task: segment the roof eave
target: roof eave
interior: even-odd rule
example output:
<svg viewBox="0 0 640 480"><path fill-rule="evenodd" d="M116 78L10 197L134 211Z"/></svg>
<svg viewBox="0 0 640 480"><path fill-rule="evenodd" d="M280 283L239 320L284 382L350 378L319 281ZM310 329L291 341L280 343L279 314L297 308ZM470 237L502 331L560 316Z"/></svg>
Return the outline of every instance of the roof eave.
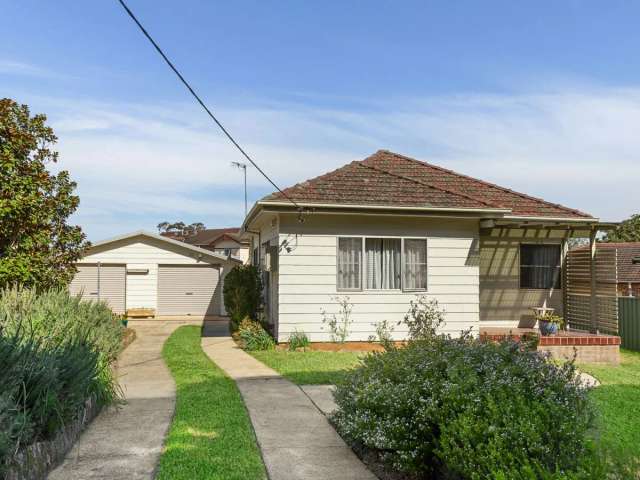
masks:
<svg viewBox="0 0 640 480"><path fill-rule="evenodd" d="M286 213L303 211L303 215L318 213L325 213L380 214L385 213L415 215L421 214L426 215L450 216L454 217L462 215L467 217L474 216L481 218L501 218L512 210L505 208L466 208L414 206L375 205L357 204L343 204L304 202L296 202L295 206L291 201L261 200L255 203L247 215L241 229L242 234L251 233L252 224L263 212L280 213Z"/></svg>
<svg viewBox="0 0 640 480"><path fill-rule="evenodd" d="M167 237L142 230L137 231L93 243L89 249L89 251L94 248L103 246L120 241L141 236L157 240L188 250L220 260L225 261L229 261L237 263L242 263L242 261L231 256L227 257L193 245Z"/></svg>
<svg viewBox="0 0 640 480"><path fill-rule="evenodd" d="M297 207L290 202L280 201L258 201L255 206L267 207L271 206L278 207L287 207L293 210L299 210L299 208L318 209L330 209L341 210L343 209L370 210L374 211L379 210L387 210L433 212L471 212L504 215L513 211L507 208L484 208L446 207L414 206L390 205L352 204L323 203L307 202L296 202Z"/></svg>

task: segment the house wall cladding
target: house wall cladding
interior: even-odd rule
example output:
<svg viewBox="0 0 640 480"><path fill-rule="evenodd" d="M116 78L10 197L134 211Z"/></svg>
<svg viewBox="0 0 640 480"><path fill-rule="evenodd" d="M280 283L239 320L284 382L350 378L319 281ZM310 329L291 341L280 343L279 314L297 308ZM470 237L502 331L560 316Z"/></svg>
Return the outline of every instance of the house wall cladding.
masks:
<svg viewBox="0 0 640 480"><path fill-rule="evenodd" d="M279 322L278 341L286 341L293 329L304 330L313 342L330 340L329 328L322 323L322 309L328 314L339 313L335 296L348 297L353 306L351 332L348 340L363 341L375 334L375 322L387 320L396 327L392 337L399 340L406 337L406 329L403 324L395 326L406 315L411 300L415 300L417 295L425 295L430 299L436 299L446 312L445 331L457 336L461 330L473 328L477 334L479 323L479 291L478 220L427 219L423 218L309 216L304 223L297 222L297 217L282 215L280 225L279 244L285 242L290 250L280 248L279 267ZM336 285L336 253L338 236L351 236L427 237L428 287L426 292L406 292L395 290L374 290L354 292L338 291Z"/></svg>
<svg viewBox="0 0 640 480"><path fill-rule="evenodd" d="M562 244L564 232L547 232L542 230L506 229L495 228L488 231L481 231L480 242L480 320L485 326L532 327L536 324L532 308L542 306L545 301L547 306L555 309L557 314L563 315L563 296L562 289L520 289L520 244Z"/></svg>
<svg viewBox="0 0 640 480"><path fill-rule="evenodd" d="M79 265L98 262L105 263L117 263L126 264L127 270L147 270L147 273L126 273L126 308L150 308L157 311L158 305L158 265L208 265L207 262L199 261L196 257L196 253L188 253L176 246L170 245L165 242L145 238L141 240L119 242L99 250L83 258Z"/></svg>

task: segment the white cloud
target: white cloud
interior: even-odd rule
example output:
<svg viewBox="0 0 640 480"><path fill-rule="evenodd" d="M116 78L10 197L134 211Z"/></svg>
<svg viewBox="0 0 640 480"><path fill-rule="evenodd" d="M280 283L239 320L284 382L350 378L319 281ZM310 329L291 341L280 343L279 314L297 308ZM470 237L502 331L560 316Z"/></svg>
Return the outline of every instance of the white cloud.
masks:
<svg viewBox="0 0 640 480"><path fill-rule="evenodd" d="M14 61L6 59L0 59L0 73L7 75L23 76L43 78L72 78L70 77L59 73L39 66L27 63Z"/></svg>
<svg viewBox="0 0 640 480"><path fill-rule="evenodd" d="M478 94L372 102L370 108L351 111L279 103L255 109L227 107L216 112L238 141L280 185L286 186L323 173L384 147L609 219L621 219L637 211L640 199L636 183L640 173L640 137L636 131L640 120L640 89L597 89L534 94L490 95ZM188 105L129 105L42 99L32 110L47 112L60 139L61 168L67 168L79 183L83 202L79 214L96 232L96 212L102 212L125 222L134 217L154 224L161 219L192 215L209 218L209 222L241 222L242 210L239 173L229 163L242 157L200 111ZM249 173L250 195L253 199L273 189L253 170Z"/></svg>

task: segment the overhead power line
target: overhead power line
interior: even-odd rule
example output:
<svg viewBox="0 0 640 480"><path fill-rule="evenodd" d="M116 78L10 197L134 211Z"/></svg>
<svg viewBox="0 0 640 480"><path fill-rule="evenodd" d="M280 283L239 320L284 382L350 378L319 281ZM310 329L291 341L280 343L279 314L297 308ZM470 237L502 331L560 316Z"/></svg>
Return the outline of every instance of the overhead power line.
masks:
<svg viewBox="0 0 640 480"><path fill-rule="evenodd" d="M245 151L231 135L222 124L210 110L180 72L169 59L123 0L117 0L120 4L146 37L183 84L208 115L222 131L225 135L240 152L273 187L297 208L302 214L302 208L281 189L257 164Z"/></svg>

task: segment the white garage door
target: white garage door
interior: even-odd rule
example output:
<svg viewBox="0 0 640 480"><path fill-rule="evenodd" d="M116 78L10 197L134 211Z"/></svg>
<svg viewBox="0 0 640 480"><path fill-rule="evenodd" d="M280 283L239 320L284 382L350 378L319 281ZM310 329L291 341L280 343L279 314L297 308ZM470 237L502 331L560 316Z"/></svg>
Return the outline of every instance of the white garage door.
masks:
<svg viewBox="0 0 640 480"><path fill-rule="evenodd" d="M162 316L177 315L191 315L195 316L218 315L222 312L220 308L221 293L218 288L219 282L219 270L217 266L210 266L159 265L158 280L158 315Z"/></svg>
<svg viewBox="0 0 640 480"><path fill-rule="evenodd" d="M123 314L125 312L126 270L125 265L100 265L100 268L96 265L77 265L78 270L69 287L71 295L81 295L84 300L102 300L107 302L115 313Z"/></svg>

